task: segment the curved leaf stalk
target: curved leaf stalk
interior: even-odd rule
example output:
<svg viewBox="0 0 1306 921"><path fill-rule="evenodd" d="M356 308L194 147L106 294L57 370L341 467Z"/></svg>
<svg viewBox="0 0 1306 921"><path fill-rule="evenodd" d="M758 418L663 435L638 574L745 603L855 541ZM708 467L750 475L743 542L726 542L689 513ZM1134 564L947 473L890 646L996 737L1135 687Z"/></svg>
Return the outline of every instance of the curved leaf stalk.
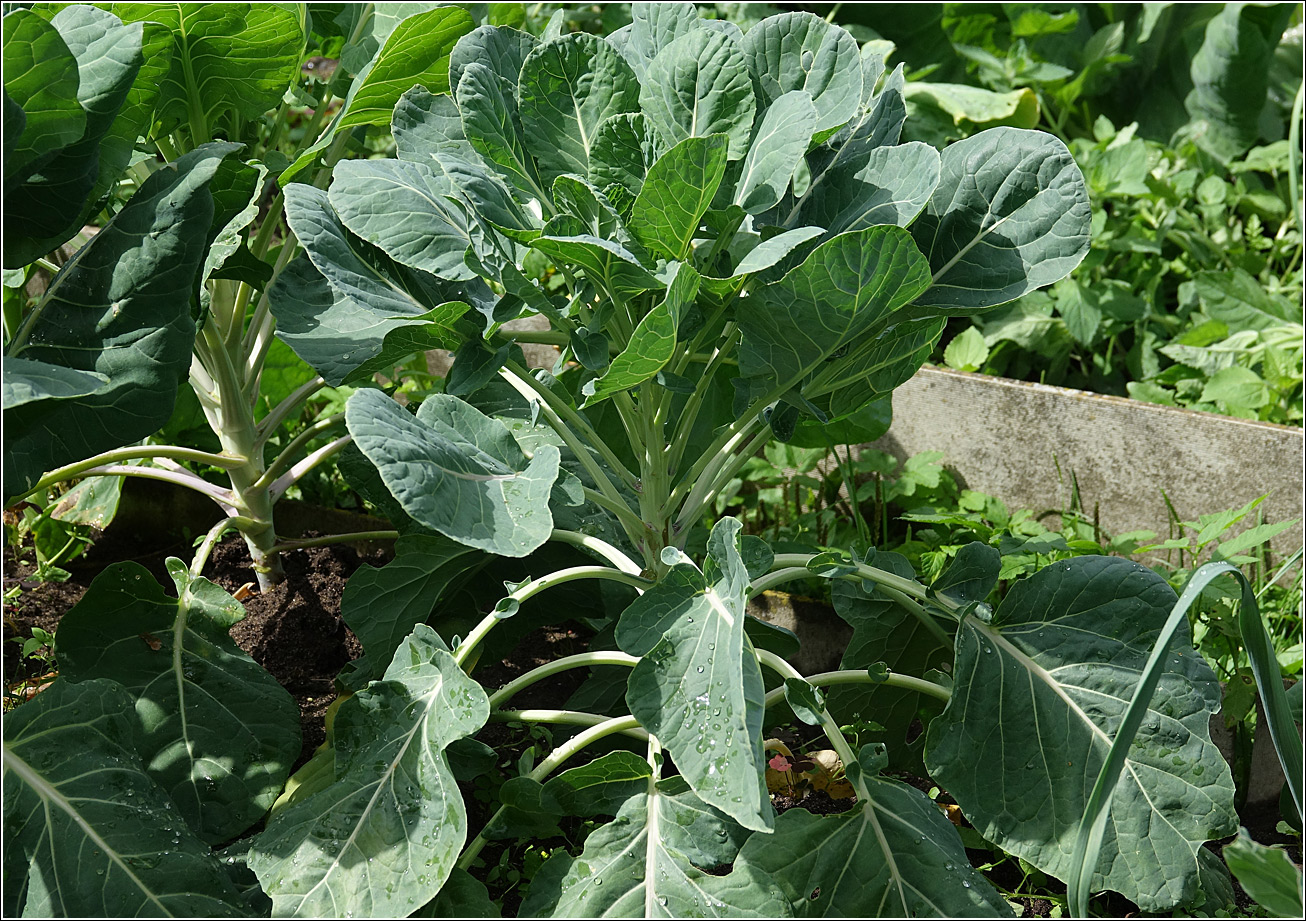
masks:
<svg viewBox="0 0 1306 921"><path fill-rule="evenodd" d="M401 534L396 530L374 530L370 531L347 532L319 537L300 540L291 540L280 543L274 548L278 553L293 550L332 545L340 543L350 543L362 541L372 541L397 540Z"/></svg>
<svg viewBox="0 0 1306 921"><path fill-rule="evenodd" d="M856 754L852 750L835 720L823 706L819 714L821 727L846 769L858 763ZM775 653L758 649L756 654L760 663L768 667L786 679L794 678L803 681L808 681L791 664ZM860 800L870 802L869 790L858 773L850 773L849 779L853 784ZM779 692L783 695L783 689Z"/></svg>
<svg viewBox="0 0 1306 921"><path fill-rule="evenodd" d="M579 733L555 749L527 776L532 780L540 782L559 766L592 743L607 736L619 733L629 733L638 729L638 721L631 715L602 720ZM470 842L459 859L457 866L465 870L469 869L487 842L482 831ZM484 827L490 828L508 807L501 805ZM653 745L652 738L645 735ZM567 711L556 711L563 714Z"/></svg>
<svg viewBox="0 0 1306 921"><path fill-rule="evenodd" d="M237 517L226 517L215 524L207 533L193 558L190 568L190 574L192 578L200 577L213 549L227 531L233 528L239 528L248 524L247 520Z"/></svg>
<svg viewBox="0 0 1306 921"><path fill-rule="evenodd" d="M114 449L51 471L36 482L29 491L12 499L11 503L17 502L59 483L86 475L94 469L128 460L164 458L189 461L227 469L239 466L245 462L242 458L171 445L148 445Z"/></svg>
<svg viewBox="0 0 1306 921"><path fill-rule="evenodd" d="M953 618L959 617L958 605L932 592L917 582L862 563L857 563L855 570L837 574L843 579L873 581L884 594L911 612L934 637L946 647L953 646L953 639L937 622L923 603L932 603L939 606ZM810 571L809 565L818 555L806 554L776 554L772 565L774 570L802 567L807 570L807 575L821 575Z"/></svg>
<svg viewBox="0 0 1306 921"><path fill-rule="evenodd" d="M871 676L867 670L843 670L821 673L802 677L809 685L822 687L867 684L902 688L927 695L946 703L952 695L949 689L921 678L891 672L881 676ZM769 708L785 700L784 688L777 688L766 695L765 706Z"/></svg>
<svg viewBox="0 0 1306 921"><path fill-rule="evenodd" d="M499 708L516 694L528 687L552 675L574 668L586 667L598 665L619 665L633 668L640 661L638 657L615 651L595 651L561 658L532 670L508 683L489 697L491 710Z"/></svg>
<svg viewBox="0 0 1306 921"><path fill-rule="evenodd" d="M273 502L280 498L289 487L318 465L336 455L353 441L353 436L346 434L317 449L295 464L267 487Z"/></svg>
<svg viewBox="0 0 1306 921"><path fill-rule="evenodd" d="M638 576L606 566L579 566L559 570L526 583L507 596L496 608L474 627L453 652L454 660L465 669L472 653L498 622L515 613L518 605L546 589L573 581L590 578L615 581L641 589L647 588L651 582Z"/></svg>
<svg viewBox="0 0 1306 921"><path fill-rule="evenodd" d="M616 547L596 537L579 532L560 529L555 529L551 532L550 539L585 549L609 561L620 570L628 574L638 576L641 570L637 563Z"/></svg>
<svg viewBox="0 0 1306 921"><path fill-rule="evenodd" d="M1091 793L1076 836L1068 880L1068 899L1073 915L1087 918L1092 877L1095 873L1113 795L1126 759L1165 669L1165 659L1174 636L1187 622L1188 610L1211 581L1226 573L1236 578L1242 592L1238 624L1250 660L1257 689L1265 708L1268 728L1296 807L1298 819L1302 817L1303 747L1293 721L1275 652L1257 605L1253 588L1244 574L1227 562L1210 562L1195 570L1171 611L1148 660Z"/></svg>
<svg viewBox="0 0 1306 921"><path fill-rule="evenodd" d="M627 486L634 486L636 478L621 462L583 418L554 395L521 366L509 361L499 374L524 397L533 402L538 402L546 419L559 435L569 440L568 444L605 494L620 502L620 496L608 476L597 464L576 433L583 435L588 443L600 453L610 470L617 474Z"/></svg>
<svg viewBox="0 0 1306 921"><path fill-rule="evenodd" d="M312 424L289 442L267 468L260 480L261 485L271 486L280 474L291 464L291 460L299 450L316 437L333 428L343 425L345 420L344 414L340 413ZM262 437L256 440L265 443L266 438Z"/></svg>

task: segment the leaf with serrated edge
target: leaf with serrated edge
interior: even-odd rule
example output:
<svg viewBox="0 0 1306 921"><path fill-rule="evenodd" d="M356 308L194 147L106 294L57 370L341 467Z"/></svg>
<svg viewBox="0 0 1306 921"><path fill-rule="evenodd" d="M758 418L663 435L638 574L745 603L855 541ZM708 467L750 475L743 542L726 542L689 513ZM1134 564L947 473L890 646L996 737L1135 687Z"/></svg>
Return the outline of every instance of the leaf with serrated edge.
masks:
<svg viewBox="0 0 1306 921"><path fill-rule="evenodd" d="M523 557L538 548L553 530L548 498L559 471L560 452L550 444L539 446L528 464L503 424L482 414L456 397L440 394L427 398L416 418L378 390L364 389L351 396L346 406L346 424L359 449L374 463L384 483L408 514L421 523L462 544L506 556Z"/></svg>
<svg viewBox="0 0 1306 921"><path fill-rule="evenodd" d="M718 572L714 584L696 573L690 584L657 584L623 611L617 630L617 640L624 650L643 657L630 676L626 698L632 714L663 744L692 788L706 801L749 829L770 830L775 819L763 777L762 730L764 688L756 655L743 629L750 581L737 545L742 525L737 519L724 518L711 530L707 553Z"/></svg>
<svg viewBox="0 0 1306 921"><path fill-rule="evenodd" d="M247 914L239 896L205 843L195 836L162 790L148 777L134 748L135 718L131 697L117 682L102 679L73 683L62 677L48 689L4 718L5 915L41 917L239 917Z"/></svg>
<svg viewBox="0 0 1306 921"><path fill-rule="evenodd" d="M330 786L278 812L252 844L247 862L274 903L274 916L337 917L345 907L359 917L405 917L437 894L452 869L467 832L465 807L444 752L452 741L470 736L483 726L489 713L488 699L479 684L467 677L432 629L421 623L399 647L383 678L343 702L334 720L336 779Z"/></svg>
<svg viewBox="0 0 1306 921"><path fill-rule="evenodd" d="M470 62L465 67L458 88L458 106L461 112L464 134L471 145L491 167L495 168L526 197L548 202L548 197L540 185L533 161L526 152L516 103L510 88L490 69L476 62Z"/></svg>
<svg viewBox="0 0 1306 921"><path fill-rule="evenodd" d="M455 46L449 60L449 92L456 98L466 67L473 63L486 67L505 83L505 91L514 94L525 58L540 43L534 35L513 28L483 24L462 37Z"/></svg>
<svg viewBox="0 0 1306 921"><path fill-rule="evenodd" d="M119 681L133 697L142 728L137 747L152 778L166 791L197 835L212 844L227 840L246 830L266 812L279 793L301 745L297 708L289 694L260 666L237 647L228 630L245 616L242 606L218 586L201 577L192 579L183 562L172 557L167 564L180 597L170 598L141 565L130 562L116 564L97 576L84 596L60 621L54 644L64 678L74 681L103 678Z"/></svg>
<svg viewBox="0 0 1306 921"><path fill-rule="evenodd" d="M142 25L121 23L110 13L87 6L71 6L62 10L51 20L78 63L77 99L85 115L85 129L77 141L61 149L51 158L41 158L35 172L20 185L6 186L4 199L5 265L25 264L43 256L73 237L86 222L111 182L116 181L126 165L140 125L134 122L120 126L115 124L122 109L127 104L142 68ZM10 173L12 156L5 156L6 176ZM6 58L10 25L6 23Z"/></svg>
<svg viewBox="0 0 1306 921"><path fill-rule="evenodd" d="M926 758L931 775L947 788L981 835L1047 872L1063 878L1068 874L1075 833L1087 799L1156 637L1176 597L1163 578L1133 562L1111 557L1081 557L1045 569L1014 586L988 625L969 617L958 632L953 696L946 710L928 728ZM1220 706L1220 687L1209 667L1188 645L1186 631L1180 634L1116 788L1092 890L1115 889L1148 911L1164 911L1193 898L1198 890L1198 853L1204 841L1229 835L1237 828L1229 768L1209 738L1209 718Z"/></svg>
<svg viewBox="0 0 1306 921"><path fill-rule="evenodd" d="M912 308L922 315L963 314L1000 304L1063 278L1078 265L1089 249L1090 205L1082 173L1063 143L1048 133L1011 128L993 128L943 149L940 180L933 196L911 228L914 237L929 261L933 283Z"/></svg>
<svg viewBox="0 0 1306 921"><path fill-rule="evenodd" d="M359 125L386 125L390 120L392 111L400 97L414 85L421 84L434 94L449 92L449 55L459 39L473 28L474 22L466 10L444 7L406 18L397 25L353 92L348 111L333 125L336 131Z"/></svg>
<svg viewBox="0 0 1306 921"><path fill-rule="evenodd" d="M4 85L6 96L22 110L25 117L22 133L16 138L6 137L5 180L36 159L74 142L82 135L86 122L86 112L78 100L78 62L55 27L37 14L27 10L15 10L4 17Z"/></svg>

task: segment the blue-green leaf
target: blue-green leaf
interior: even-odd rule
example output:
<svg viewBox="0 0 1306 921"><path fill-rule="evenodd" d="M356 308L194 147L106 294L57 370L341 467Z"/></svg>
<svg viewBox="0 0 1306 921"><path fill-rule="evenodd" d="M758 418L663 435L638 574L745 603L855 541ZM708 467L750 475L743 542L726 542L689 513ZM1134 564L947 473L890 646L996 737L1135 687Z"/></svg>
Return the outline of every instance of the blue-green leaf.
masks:
<svg viewBox="0 0 1306 921"><path fill-rule="evenodd" d="M738 308L738 322L743 335L740 350L741 376L766 380L773 386L794 386L837 351L873 336L928 285L928 267L907 233L899 228L882 226L834 237L820 246L800 265L778 282L761 288Z"/></svg>
<svg viewBox="0 0 1306 921"><path fill-rule="evenodd" d="M768 17L748 31L744 38L744 48L762 100L770 105L793 90L805 90L811 97L817 111L816 132L829 132L842 126L853 117L862 98L862 71L857 43L847 31L808 12L790 12Z"/></svg>
<svg viewBox="0 0 1306 921"><path fill-rule="evenodd" d="M590 406L614 394L631 388L655 376L674 355L677 340L676 333L684 311L693 301L699 287L700 277L689 265L682 263L677 268L663 301L641 319L624 350L611 361L607 371L600 378L585 386L586 399L583 406Z"/></svg>
<svg viewBox="0 0 1306 921"><path fill-rule="evenodd" d="M735 203L751 214L758 214L769 209L779 202L787 190L796 168L803 158L817 124L817 111L806 91L797 89L777 98L766 112L744 160L741 176L736 186Z"/></svg>
<svg viewBox="0 0 1306 921"><path fill-rule="evenodd" d="M75 683L62 679L4 719L5 915L9 917L104 916L242 917L247 910L208 846L191 832L174 805L145 771L133 744L138 725L130 695L115 681L100 679Z"/></svg>
<svg viewBox="0 0 1306 921"><path fill-rule="evenodd" d="M357 915L372 917L405 917L435 896L444 884L466 839L467 821L463 799L449 766L445 747L478 731L488 716L488 700L479 684L467 677L432 629L420 623L398 649L383 678L342 703L334 721L335 781L319 791L277 811L250 848L248 862L273 902L275 916L335 917L345 905Z"/></svg>
<svg viewBox="0 0 1306 921"><path fill-rule="evenodd" d="M196 835L213 844L234 838L258 820L275 801L301 747L298 710L292 697L229 636L230 628L245 617L243 606L218 586L201 577L192 578L182 562L174 558L167 563L179 597L169 597L142 565L131 562L116 564L97 576L85 595L60 621L55 644L63 678L74 682L104 678L120 682L131 695L142 729L135 743L151 777L165 790Z"/></svg>
<svg viewBox="0 0 1306 921"><path fill-rule="evenodd" d="M346 424L360 450L374 463L385 485L407 513L420 523L462 544L505 556L522 557L539 547L549 536L553 523L547 500L559 470L560 453L554 445L539 445L529 464L506 427L453 396L438 394L425 400L416 418L377 390L365 389L353 394L346 406Z"/></svg>
<svg viewBox="0 0 1306 921"><path fill-rule="evenodd" d="M757 659L743 628L750 581L738 547L741 523L727 517L715 526L709 539L710 578L684 563L672 571L682 573L676 581L662 580L625 610L617 627L617 640L624 650L643 657L629 678L626 698L632 714L666 747L687 782L701 798L747 828L770 831L775 819L763 777L762 730L764 688Z"/></svg>
<svg viewBox="0 0 1306 921"><path fill-rule="evenodd" d="M927 314L964 314L1005 302L1064 277L1082 261L1089 247L1090 205L1082 174L1065 145L1050 134L1013 128L994 128L949 146L943 151L940 180L934 195L912 227L913 236L929 260L934 283L918 300L915 310Z"/></svg>
<svg viewBox="0 0 1306 921"><path fill-rule="evenodd" d="M93 393L73 398L33 401L5 412L4 493L10 497L30 487L44 471L147 437L169 420L178 386L189 371L195 326L190 314L214 209L208 185L222 159L238 147L232 143L202 146L151 175L128 204L68 262L51 283L28 342L10 346L6 359L14 357L104 377L109 381Z"/></svg>
<svg viewBox="0 0 1306 921"><path fill-rule="evenodd" d="M756 110L753 88L744 54L737 41L724 32L696 28L666 45L651 62L639 94L639 106L668 148L688 138L724 134L729 138L728 158L738 159L746 155Z"/></svg>
<svg viewBox="0 0 1306 921"><path fill-rule="evenodd" d="M675 145L653 164L634 203L630 225L635 235L649 250L672 259L685 260L689 255L692 241L725 173L727 154L726 137L718 134L705 137L689 137Z"/></svg>
<svg viewBox="0 0 1306 921"><path fill-rule="evenodd" d="M1043 570L1013 587L988 625L971 616L958 628L953 696L946 710L927 729L926 763L932 775L950 791L983 837L1051 874L1066 878L1075 836L1087 799L1157 636L1176 597L1162 578L1135 563L1112 557L1083 557ZM1209 738L1209 720L1220 704L1220 687L1209 667L1187 644L1186 627L1177 640L1111 799L1111 823L1106 827L1092 889L1113 888L1149 911L1163 911L1194 899L1200 887L1198 854L1204 841L1229 835L1236 829L1232 782L1226 763Z"/></svg>
<svg viewBox="0 0 1306 921"><path fill-rule="evenodd" d="M536 47L523 62L518 93L519 110L528 150L536 157L543 180L548 183L565 171L588 177L590 154L601 123L617 114L638 111L640 85L629 65L614 48L596 36L577 32Z"/></svg>

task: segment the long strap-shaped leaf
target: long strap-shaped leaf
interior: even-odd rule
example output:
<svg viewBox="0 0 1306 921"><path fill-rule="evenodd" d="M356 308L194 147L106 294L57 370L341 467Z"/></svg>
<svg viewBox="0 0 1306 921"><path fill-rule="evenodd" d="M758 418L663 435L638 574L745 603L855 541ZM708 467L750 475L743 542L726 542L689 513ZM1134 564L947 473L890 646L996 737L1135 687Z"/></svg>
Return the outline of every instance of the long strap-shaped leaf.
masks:
<svg viewBox="0 0 1306 921"><path fill-rule="evenodd" d="M1226 572L1238 579L1242 594L1239 616L1240 631L1249 656L1257 688L1265 707L1269 731L1300 817L1302 813L1303 746L1293 722L1274 649L1259 612L1254 592L1247 578L1228 562L1210 562L1196 569L1171 612L1150 657L1091 794L1077 835L1068 882L1068 898L1075 917L1087 917L1090 884L1102 843L1112 795L1131 746L1147 711L1164 669L1164 660L1174 635L1186 621L1188 610L1209 582Z"/></svg>

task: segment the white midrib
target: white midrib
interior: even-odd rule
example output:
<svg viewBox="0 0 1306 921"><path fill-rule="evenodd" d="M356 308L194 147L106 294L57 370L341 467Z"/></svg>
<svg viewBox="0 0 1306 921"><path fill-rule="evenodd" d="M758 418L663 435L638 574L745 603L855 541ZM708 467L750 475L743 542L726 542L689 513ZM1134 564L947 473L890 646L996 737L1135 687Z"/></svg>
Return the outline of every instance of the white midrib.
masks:
<svg viewBox="0 0 1306 921"><path fill-rule="evenodd" d="M980 231L932 276L932 282L936 282L955 266L964 256L988 234L994 231L1009 219L1013 215L1007 215L987 227L981 227Z"/></svg>
<svg viewBox="0 0 1306 921"><path fill-rule="evenodd" d="M172 668L176 685L181 738L184 742L187 758L191 763L189 782L195 795L197 807L203 804L200 792L196 787L195 756L192 740L189 735L185 681L183 669L183 651L187 618L192 597L189 581L180 593L173 628Z"/></svg>
<svg viewBox="0 0 1306 921"><path fill-rule="evenodd" d="M657 875L655 871L657 859L656 851L658 846L660 813L659 803L660 795L656 789L654 780L651 775L649 782L648 820L646 830L645 874L645 903L644 918L658 917L657 909L662 907L656 900Z"/></svg>
<svg viewBox="0 0 1306 921"><path fill-rule="evenodd" d="M426 722L431 702L440 694L445 679L441 676L436 679L433 689L422 697L425 713L414 722L412 729L408 732L399 751L391 761L385 772L376 784L367 804L360 813L348 837L338 849L329 866L324 869L318 882L300 897L298 904L302 905L321 887L327 882L331 875L340 865L341 857L354 843L355 839L377 802L383 790L387 788L397 767L412 742Z"/></svg>
<svg viewBox="0 0 1306 921"><path fill-rule="evenodd" d="M1056 694L1091 731L1092 735L1103 743L1109 750L1114 740L1099 727L1067 693L1053 675L1000 634L988 626L972 619L967 624L973 629L987 638L1013 658L1033 676L1037 678ZM1151 801L1131 759L1126 758L1124 766L1144 797L1151 806Z"/></svg>
<svg viewBox="0 0 1306 921"><path fill-rule="evenodd" d="M109 860L117 866L138 888L160 914L169 917L175 917L145 883L136 874L120 855L112 848L59 790L48 782L11 748L5 748L5 770L11 770L38 794L44 803L53 804L66 813L92 843L101 849ZM53 837L53 829L46 832Z"/></svg>

